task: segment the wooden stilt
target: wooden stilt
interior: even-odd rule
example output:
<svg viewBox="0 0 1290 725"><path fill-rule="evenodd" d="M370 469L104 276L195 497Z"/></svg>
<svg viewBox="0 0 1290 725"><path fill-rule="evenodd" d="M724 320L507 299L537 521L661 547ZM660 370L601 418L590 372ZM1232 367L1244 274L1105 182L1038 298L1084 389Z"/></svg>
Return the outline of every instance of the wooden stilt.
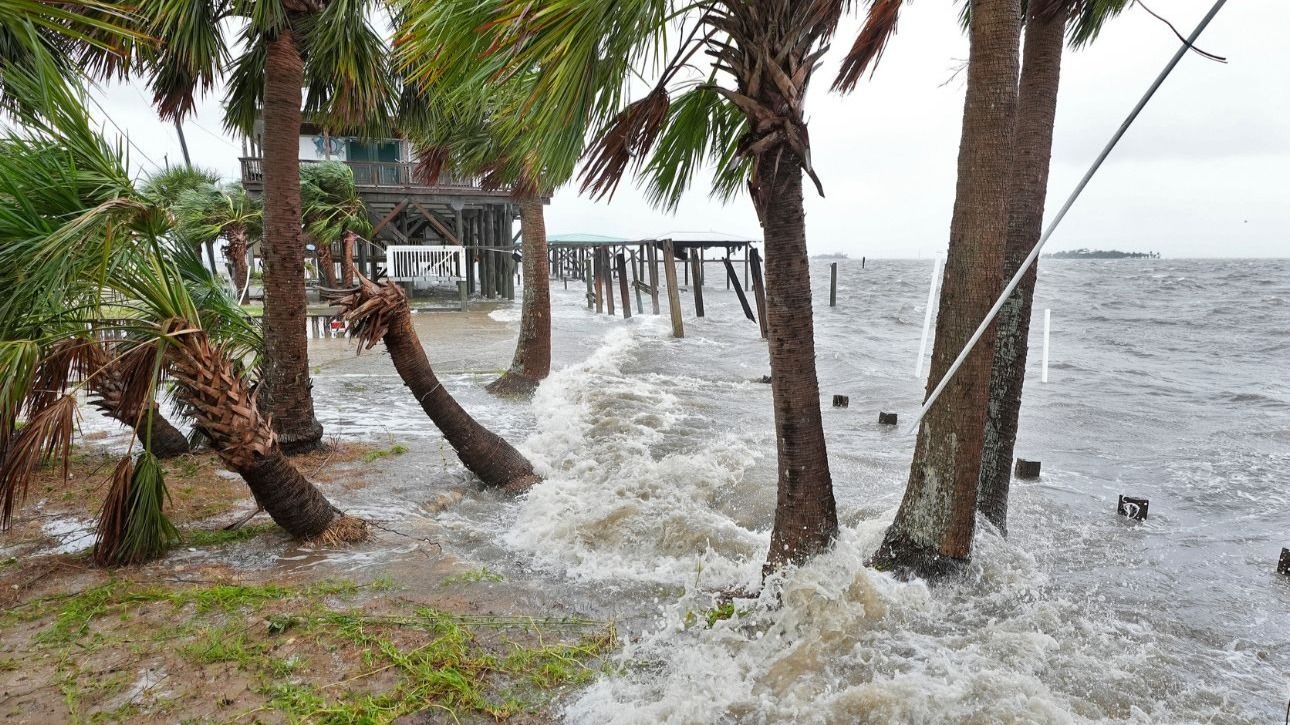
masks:
<svg viewBox="0 0 1290 725"><path fill-rule="evenodd" d="M606 305L606 313L611 316L615 316L615 308L613 288L613 270L611 264L610 252L608 247L602 247L600 250L602 261L601 265Z"/></svg>
<svg viewBox="0 0 1290 725"><path fill-rule="evenodd" d="M621 295L623 318L628 320L632 315L628 287L628 281L627 266L625 256L623 252L619 252L616 256L616 264L619 277L618 281Z"/></svg>
<svg viewBox="0 0 1290 725"><path fill-rule="evenodd" d="M751 309L745 293L741 285L731 260L727 257L723 260L727 273L727 279L728 289L731 285L735 291L746 316L751 321L757 321Z"/></svg>
<svg viewBox="0 0 1290 725"><path fill-rule="evenodd" d="M757 308L758 320L763 338L768 338L768 328L766 318L766 301L760 253L754 248L750 249L752 280L755 300Z"/></svg>
<svg viewBox="0 0 1290 725"><path fill-rule="evenodd" d="M655 316L660 314L658 282L658 274L657 249L653 243L646 246L646 253L648 256L648 275L652 308L652 312Z"/></svg>
<svg viewBox="0 0 1290 725"><path fill-rule="evenodd" d="M692 249L690 255L690 265L693 270L693 274L694 282L692 286L697 317L701 318L705 316L704 310L702 276L702 263L699 249Z"/></svg>
<svg viewBox="0 0 1290 725"><path fill-rule="evenodd" d="M836 306L837 281L838 277L838 262L834 262L830 264L830 285L829 306L832 307Z"/></svg>
<svg viewBox="0 0 1290 725"><path fill-rule="evenodd" d="M663 245L664 271L666 282L673 333L675 338L684 338L684 333L680 303L680 296L675 267L675 257L673 245L671 240L664 240Z"/></svg>
<svg viewBox="0 0 1290 725"><path fill-rule="evenodd" d="M591 254L592 276L594 280L595 298L595 311L601 314L604 310L604 285L600 249L597 247L592 250Z"/></svg>

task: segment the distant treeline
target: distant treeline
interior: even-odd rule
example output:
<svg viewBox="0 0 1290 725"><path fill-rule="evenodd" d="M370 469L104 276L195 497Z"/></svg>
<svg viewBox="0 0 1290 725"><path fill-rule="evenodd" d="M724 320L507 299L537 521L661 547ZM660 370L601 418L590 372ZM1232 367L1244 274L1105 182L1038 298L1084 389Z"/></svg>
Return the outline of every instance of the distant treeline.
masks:
<svg viewBox="0 0 1290 725"><path fill-rule="evenodd" d="M1083 248L1074 250L1055 252L1044 256L1051 258L1064 259L1107 259L1140 258L1156 259L1161 257L1158 252L1128 252L1116 250L1091 250Z"/></svg>

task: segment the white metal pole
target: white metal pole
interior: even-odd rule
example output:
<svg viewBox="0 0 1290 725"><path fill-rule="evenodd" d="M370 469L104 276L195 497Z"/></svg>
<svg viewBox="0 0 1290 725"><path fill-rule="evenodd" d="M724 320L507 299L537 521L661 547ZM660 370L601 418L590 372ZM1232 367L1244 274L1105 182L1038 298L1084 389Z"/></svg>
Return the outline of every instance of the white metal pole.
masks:
<svg viewBox="0 0 1290 725"><path fill-rule="evenodd" d="M918 356L915 365L914 374L916 378L921 377L923 362L925 358L934 308L938 303L938 285L941 269L942 259L939 255L934 258L932 273L929 285L929 290Z"/></svg>
<svg viewBox="0 0 1290 725"><path fill-rule="evenodd" d="M1210 10L1183 43L1106 145L1046 229L1040 239L1000 295L993 306L925 402L906 432L911 435L916 432L922 419L942 393L1027 271L1039 256L1040 252L1075 201L1104 161L1163 82L1227 0L1217 0Z"/></svg>
<svg viewBox="0 0 1290 725"><path fill-rule="evenodd" d="M1043 344L1042 355L1041 383L1048 383L1049 356L1050 335L1051 313L1051 309L1045 309L1044 314Z"/></svg>

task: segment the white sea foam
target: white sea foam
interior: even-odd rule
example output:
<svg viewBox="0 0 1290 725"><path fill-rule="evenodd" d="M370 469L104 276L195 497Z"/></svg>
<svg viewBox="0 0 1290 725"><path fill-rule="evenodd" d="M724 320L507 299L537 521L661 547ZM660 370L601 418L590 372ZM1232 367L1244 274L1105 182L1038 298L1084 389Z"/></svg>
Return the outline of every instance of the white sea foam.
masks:
<svg viewBox="0 0 1290 725"><path fill-rule="evenodd" d="M766 545L766 533L745 529L714 505L714 498L741 480L744 471L758 456L746 443L730 435L688 442L669 439L668 434L685 415L662 375L625 376L621 365L644 341L663 345L663 323L647 317L636 326L615 328L605 336L605 343L586 360L553 374L539 389L533 401L539 427L523 446L546 481L527 495L504 535L508 544L533 555L537 563L580 579L643 581L669 583L699 579L708 587L746 583Z"/></svg>

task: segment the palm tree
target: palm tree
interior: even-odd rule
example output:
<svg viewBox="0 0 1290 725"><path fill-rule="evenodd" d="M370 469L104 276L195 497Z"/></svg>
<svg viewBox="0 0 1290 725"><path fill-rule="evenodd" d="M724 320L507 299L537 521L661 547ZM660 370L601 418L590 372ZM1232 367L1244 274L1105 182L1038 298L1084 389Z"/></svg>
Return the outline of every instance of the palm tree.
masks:
<svg viewBox="0 0 1290 725"><path fill-rule="evenodd" d="M177 230L182 238L202 241L209 245L214 239L223 238L227 242L223 252L229 266L235 300L244 301L249 283L248 251L251 244L260 238L262 231L263 209L258 200L250 196L239 183L225 186L210 185L182 192L173 206Z"/></svg>
<svg viewBox="0 0 1290 725"><path fill-rule="evenodd" d="M530 396L551 370L551 316L549 282L546 266L548 256L543 199L568 180L535 163L535 156L514 156L505 137L506 123L499 122L507 104L520 101L530 92L535 76L531 73L511 74L504 83L485 84L473 82L469 66L472 56L437 53L428 59L417 55L425 46L405 46L402 62L415 75L406 79L400 113L401 126L418 147L418 173L426 184L434 184L445 170L459 177L479 177L485 189L509 189L521 219L524 284L519 336L511 365L502 376L488 385L488 391L505 396ZM401 36L415 36L422 31L418 25L406 22L399 30Z"/></svg>
<svg viewBox="0 0 1290 725"><path fill-rule="evenodd" d="M211 89L233 54L226 38L224 22L237 17L245 21L239 40L242 52L233 62L225 102L227 127L249 134L262 116L264 157L265 371L261 393L283 447L292 451L311 449L322 439L322 428L314 413L307 353L307 331L298 147L299 130L304 114L332 130L381 128L387 123L394 92L393 79L386 65L386 44L367 18L374 4L368 0L155 0L139 8L146 15L143 30L167 41L155 47L134 45L130 63L106 71L144 74L149 80L160 115L167 120L179 120L192 110L197 95Z"/></svg>
<svg viewBox="0 0 1290 725"><path fill-rule="evenodd" d="M187 165L183 166L168 167L149 176L139 191L160 205L173 210L180 197L189 191L209 190L220 182L219 173L209 170ZM215 272L217 268L214 253L214 236L198 236L189 241L196 247L204 244L210 269Z"/></svg>
<svg viewBox="0 0 1290 725"><path fill-rule="evenodd" d="M350 290L329 290L324 293L340 311L359 343L359 350L368 349L383 341L401 378L456 452L463 464L487 485L511 493L521 493L541 480L534 472L531 463L507 442L481 425L461 407L437 378L411 321L411 312L403 290L388 280L378 285L359 274L357 288Z"/></svg>
<svg viewBox="0 0 1290 725"><path fill-rule="evenodd" d="M1014 117L1016 108L1021 13L1019 0L974 0L969 25L970 48L962 133L958 164L958 183L943 287L927 392L936 386L990 307L1002 286L1001 272L1007 235ZM922 419L905 494L895 517L872 561L878 568L926 576L950 570L970 555L974 530L994 338L991 330L968 358L939 401ZM851 69L844 65L843 85Z"/></svg>
<svg viewBox="0 0 1290 725"><path fill-rule="evenodd" d="M1010 279L1041 237L1065 31L1069 30L1070 43L1077 48L1095 39L1103 24L1127 7L1129 0L1096 3L1083 0L1030 0L1026 9L1023 52L1017 101L1008 226L1002 279ZM997 335L994 348L979 486L978 509L1002 532L1006 533L1009 486L1028 347L1028 337L1037 264L1032 266L997 316ZM846 73L838 83L850 89L866 71L875 67L888 40L894 32L902 0L884 0L873 4L865 25L845 63ZM970 19L970 6L965 4L963 21Z"/></svg>
<svg viewBox="0 0 1290 725"><path fill-rule="evenodd" d="M228 466L242 475L258 501L282 527L298 537L349 541L365 535L365 525L338 512L284 457L265 415L260 412L250 376L260 344L258 334L189 248L175 244L169 211L134 189L119 146L111 146L94 132L77 96L31 78L23 81L28 107L40 109L0 141L0 287L0 474L4 524L24 493L31 474L43 458L69 455L77 391L116 386L121 410L135 412L143 454L118 468L100 524L99 558L119 562L154 556L173 537L160 507L166 492L152 453L156 391L167 376L176 383L176 396ZM93 338L105 335L118 339L106 354L98 354Z"/></svg>
<svg viewBox="0 0 1290 725"><path fill-rule="evenodd" d="M555 178L571 171L583 155L583 140L593 127L595 139L582 174L582 189L598 197L611 195L630 167L644 173L650 198L662 207L675 206L705 161L718 166L713 192L725 198L747 187L763 227L766 247L767 316L779 467L778 497L767 568L801 560L828 547L837 534L837 519L819 406L802 185L803 172L821 189L813 168L804 107L808 83L847 4L841 0L760 0L684 3L671 0L631 0L606 4L598 0L493 0L453 2L405 0L402 11L419 32L400 34L400 44L420 58L460 56L471 59L475 82L492 82L518 72L536 73L530 92L498 114L513 157L539 159ZM627 91L641 71L656 71L647 94L628 103ZM706 55L712 64L700 70L693 61ZM670 31L683 27L679 39Z"/></svg>
<svg viewBox="0 0 1290 725"><path fill-rule="evenodd" d="M300 171L305 232L315 242L324 278L328 286L333 286L334 263L331 252L333 245L339 240L342 250L340 286L347 289L353 287L355 278L354 255L357 239L371 235L372 225L366 207L357 191L352 170L345 163L330 161L303 166Z"/></svg>
<svg viewBox="0 0 1290 725"><path fill-rule="evenodd" d="M1011 279L1041 238L1065 32L1069 26L1071 42L1075 47L1092 42L1105 22L1123 10L1131 0L1094 3L1083 0L1029 0L1018 95L1010 212L1002 279ZM1009 489L1028 349L1029 330L1038 263L1032 265L998 314L994 358L989 386L989 401L979 485L978 509L1006 535Z"/></svg>

